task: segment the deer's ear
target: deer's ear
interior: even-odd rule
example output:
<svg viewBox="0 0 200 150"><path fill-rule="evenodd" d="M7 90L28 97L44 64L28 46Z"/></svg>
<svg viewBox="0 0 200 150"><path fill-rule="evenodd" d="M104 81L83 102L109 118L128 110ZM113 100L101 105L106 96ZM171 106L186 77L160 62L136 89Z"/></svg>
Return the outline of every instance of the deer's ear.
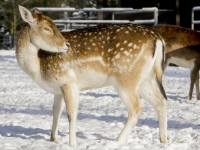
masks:
<svg viewBox="0 0 200 150"><path fill-rule="evenodd" d="M33 13L36 14L42 14L42 13L39 9L35 8L33 8Z"/></svg>
<svg viewBox="0 0 200 150"><path fill-rule="evenodd" d="M19 5L19 9L21 16L23 20L31 25L33 25L34 21L34 18L32 13L30 12L32 11L30 11L26 8L22 6Z"/></svg>

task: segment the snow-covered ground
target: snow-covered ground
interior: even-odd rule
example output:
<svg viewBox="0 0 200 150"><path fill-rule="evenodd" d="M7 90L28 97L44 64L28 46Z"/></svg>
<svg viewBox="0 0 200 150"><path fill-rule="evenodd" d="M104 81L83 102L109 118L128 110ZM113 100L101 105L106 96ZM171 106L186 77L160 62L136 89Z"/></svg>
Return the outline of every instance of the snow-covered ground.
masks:
<svg viewBox="0 0 200 150"><path fill-rule="evenodd" d="M69 134L68 129L68 121L65 110L63 113L59 125L59 142L49 142L52 122L52 118L53 95L48 93L43 90L26 74L20 69L16 60L14 50L6 51L1 50L0 53L0 135L0 150L66 150L70 149L79 150L91 149L96 150L159 150L163 149L168 150L195 150L200 149L200 101L196 101L196 96L194 93L191 101L187 100L190 80L189 77L189 70L176 67L169 67L164 74L163 79L164 86L168 97L167 105L168 109L168 137L169 139L167 144L160 144L158 133L158 120L154 109L148 103L141 99L144 109L135 128L134 128L127 141L124 145L120 145L116 140L126 121L127 115L127 111L117 95L116 91L112 87L108 87L86 91L80 93L80 104L77 125L77 136L78 146L71 148L68 145L68 138Z"/></svg>

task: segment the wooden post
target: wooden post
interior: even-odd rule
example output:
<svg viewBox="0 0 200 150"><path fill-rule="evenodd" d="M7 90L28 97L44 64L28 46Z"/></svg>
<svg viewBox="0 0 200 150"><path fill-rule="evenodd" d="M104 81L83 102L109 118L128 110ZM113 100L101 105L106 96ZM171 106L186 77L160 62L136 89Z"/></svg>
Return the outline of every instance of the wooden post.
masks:
<svg viewBox="0 0 200 150"><path fill-rule="evenodd" d="M103 7L103 1L105 0L97 0L97 8L99 9ZM103 12L98 12L97 15L97 19L99 20L103 20L104 19L103 14Z"/></svg>
<svg viewBox="0 0 200 150"><path fill-rule="evenodd" d="M176 25L179 26L180 26L180 10L178 9L180 9L179 5L180 7L180 0L176 0Z"/></svg>

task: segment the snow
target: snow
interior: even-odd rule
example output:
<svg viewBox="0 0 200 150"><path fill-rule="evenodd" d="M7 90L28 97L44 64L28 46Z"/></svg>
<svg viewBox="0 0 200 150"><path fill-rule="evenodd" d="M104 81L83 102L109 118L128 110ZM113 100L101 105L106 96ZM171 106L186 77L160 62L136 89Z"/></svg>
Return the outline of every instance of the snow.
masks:
<svg viewBox="0 0 200 150"><path fill-rule="evenodd" d="M6 51L2 50L0 52L0 99L0 150L66 150L70 149L75 150L140 150L144 149L148 150L192 150L200 149L200 101L197 102L195 92L191 101L187 100L190 80L189 75L189 70L177 67L168 67L163 77L163 82L168 98L167 104L168 110L168 137L169 139L167 144L161 144L159 141L159 132L157 116L152 106L142 99L141 100L144 108L143 112L125 144L119 144L116 140L126 121L127 117L127 110L117 95L116 91L111 87L89 90L80 93L80 102L79 111L76 129L77 129L77 138L78 146L70 148L68 140L69 134L68 127L68 120L66 115L66 111L63 111L59 124L59 142L53 142L49 141L51 132L52 118L53 95L48 93L43 90L26 74L19 68L15 55L15 50Z"/></svg>

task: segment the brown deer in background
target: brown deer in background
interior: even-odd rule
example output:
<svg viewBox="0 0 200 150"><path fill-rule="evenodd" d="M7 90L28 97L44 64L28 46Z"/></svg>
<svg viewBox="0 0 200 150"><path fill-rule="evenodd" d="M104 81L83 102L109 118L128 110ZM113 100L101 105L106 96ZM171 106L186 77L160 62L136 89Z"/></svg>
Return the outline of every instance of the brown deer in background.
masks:
<svg viewBox="0 0 200 150"><path fill-rule="evenodd" d="M196 95L198 100L200 100L199 87L199 79L200 59L200 34L199 32L181 27L170 25L158 25L153 27L152 28L159 33L164 40L166 45L165 49L166 57L165 68L171 63L175 64L181 67L189 68L190 70L190 79L191 81L190 86L188 99L191 100L194 86L194 82L196 86Z"/></svg>
<svg viewBox="0 0 200 150"><path fill-rule="evenodd" d="M162 87L161 77L163 73L164 52L163 48L164 46L162 40L157 33L148 28L138 25L129 24L119 25L109 25L101 27L97 27L82 29L60 34L50 18L42 14L38 9L34 8L32 12L21 6L19 7L22 18L26 22L21 29L19 34L16 52L16 57L21 68L35 80L35 82L48 92L54 94L53 120L51 140L56 142L58 133L58 122L64 106L66 106L67 114L69 122L69 145L73 146L77 144L75 130L79 100L79 91L108 86L113 86L117 91L121 99L128 109L128 119L122 131L117 140L123 144L136 124L139 117L143 109L140 100L139 95L149 102L155 109L157 113L159 121L159 133L161 143L167 143L167 117L166 100L162 95L157 88L156 79Z"/></svg>

